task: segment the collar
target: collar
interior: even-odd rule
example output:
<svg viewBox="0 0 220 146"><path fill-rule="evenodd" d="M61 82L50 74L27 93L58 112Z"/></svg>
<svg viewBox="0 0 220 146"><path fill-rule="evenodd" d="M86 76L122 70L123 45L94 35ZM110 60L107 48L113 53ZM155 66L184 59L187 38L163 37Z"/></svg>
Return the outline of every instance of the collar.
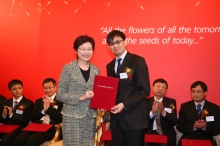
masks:
<svg viewBox="0 0 220 146"><path fill-rule="evenodd" d="M195 101L194 102L197 109L197 105L200 104L201 104L201 109L204 107L205 101L204 99L201 103L199 103Z"/></svg>
<svg viewBox="0 0 220 146"><path fill-rule="evenodd" d="M56 95L56 92L54 95L50 97L50 101L53 101Z"/></svg>
<svg viewBox="0 0 220 146"><path fill-rule="evenodd" d="M163 97L159 99L159 103L160 102L164 101L163 100ZM154 101L158 101L155 97L154 96Z"/></svg>
<svg viewBox="0 0 220 146"><path fill-rule="evenodd" d="M122 63L127 53L127 49L119 58L116 57L116 61L117 59L121 58L122 59L121 62Z"/></svg>
<svg viewBox="0 0 220 146"><path fill-rule="evenodd" d="M13 103L16 101L18 102L19 103L23 97L22 95L21 97L20 97L16 100L15 99L13 96Z"/></svg>

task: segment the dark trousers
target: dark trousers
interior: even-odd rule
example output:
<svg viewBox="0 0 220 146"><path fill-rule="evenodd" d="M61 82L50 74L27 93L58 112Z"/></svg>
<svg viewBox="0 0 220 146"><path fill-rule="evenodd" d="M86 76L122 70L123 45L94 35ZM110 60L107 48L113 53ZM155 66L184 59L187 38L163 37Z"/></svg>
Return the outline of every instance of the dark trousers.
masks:
<svg viewBox="0 0 220 146"><path fill-rule="evenodd" d="M104 144L104 146L113 146L112 143L112 141L105 141Z"/></svg>
<svg viewBox="0 0 220 146"><path fill-rule="evenodd" d="M143 130L133 130L127 131L123 130L121 125L119 124L118 124L116 129L112 130L111 129L112 135L112 145L115 146L144 146L144 136L145 132L144 128Z"/></svg>
<svg viewBox="0 0 220 146"><path fill-rule="evenodd" d="M1 134L1 137L0 146L12 146L13 144L13 142L16 137L22 130L22 128L19 128L10 133L6 134Z"/></svg>
<svg viewBox="0 0 220 146"><path fill-rule="evenodd" d="M42 144L47 141L52 140L53 136L54 138L55 133L56 129L55 131L55 126L51 127L48 131L44 132L31 132L23 131L14 139L13 146L38 146Z"/></svg>

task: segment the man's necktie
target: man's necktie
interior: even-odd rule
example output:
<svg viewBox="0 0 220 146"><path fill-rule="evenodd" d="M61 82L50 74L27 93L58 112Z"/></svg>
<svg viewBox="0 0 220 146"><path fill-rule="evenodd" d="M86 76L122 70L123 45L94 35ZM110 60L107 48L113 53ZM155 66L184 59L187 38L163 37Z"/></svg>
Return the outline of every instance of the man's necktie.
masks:
<svg viewBox="0 0 220 146"><path fill-rule="evenodd" d="M117 59L118 64L117 67L117 76L119 76L119 72L121 64L120 62L122 59L123 58L118 58L120 59Z"/></svg>
<svg viewBox="0 0 220 146"><path fill-rule="evenodd" d="M197 108L198 117L200 117L201 111L201 104L199 104L198 103Z"/></svg>
<svg viewBox="0 0 220 146"><path fill-rule="evenodd" d="M156 121L157 127L156 131L161 135L163 134L161 126L160 118L161 114L159 110L157 110L156 115Z"/></svg>
<svg viewBox="0 0 220 146"><path fill-rule="evenodd" d="M13 111L16 111L18 103L17 101L14 101Z"/></svg>

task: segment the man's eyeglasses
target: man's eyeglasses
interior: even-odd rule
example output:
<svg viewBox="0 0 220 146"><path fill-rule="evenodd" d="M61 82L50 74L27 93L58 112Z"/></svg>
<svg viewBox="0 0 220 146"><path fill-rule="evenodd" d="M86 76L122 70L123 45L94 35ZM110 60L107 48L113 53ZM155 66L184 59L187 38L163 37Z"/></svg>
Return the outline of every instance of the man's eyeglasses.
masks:
<svg viewBox="0 0 220 146"><path fill-rule="evenodd" d="M158 89L162 88L160 89L166 89L166 86L165 86L164 86L157 85L153 87L156 87Z"/></svg>
<svg viewBox="0 0 220 146"><path fill-rule="evenodd" d="M92 52L92 48L87 48L89 49L83 48L77 48L84 52L89 51L87 52Z"/></svg>
<svg viewBox="0 0 220 146"><path fill-rule="evenodd" d="M198 93L199 94L205 91L199 90L192 90L191 93L193 94Z"/></svg>
<svg viewBox="0 0 220 146"><path fill-rule="evenodd" d="M110 42L108 45L111 47L113 47L115 44L118 45L124 40L118 40L114 42Z"/></svg>
<svg viewBox="0 0 220 146"><path fill-rule="evenodd" d="M42 89L47 90L49 89L50 90L54 88L55 87L50 86L49 87L45 87Z"/></svg>

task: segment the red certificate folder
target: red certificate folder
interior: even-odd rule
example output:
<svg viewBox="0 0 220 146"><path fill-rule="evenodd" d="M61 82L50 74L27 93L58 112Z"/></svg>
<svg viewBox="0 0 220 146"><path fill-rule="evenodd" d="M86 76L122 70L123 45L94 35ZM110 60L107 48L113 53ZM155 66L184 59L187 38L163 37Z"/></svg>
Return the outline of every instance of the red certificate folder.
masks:
<svg viewBox="0 0 220 146"><path fill-rule="evenodd" d="M145 134L145 140L144 138L145 142L154 143L168 144L167 143L167 136L165 135L161 135L149 134Z"/></svg>
<svg viewBox="0 0 220 146"><path fill-rule="evenodd" d="M0 133L10 133L19 127L19 125L0 125Z"/></svg>
<svg viewBox="0 0 220 146"><path fill-rule="evenodd" d="M95 78L93 88L94 96L91 100L90 104L90 108L99 109L103 109L107 111L110 111L112 107L116 106L115 105L116 96L117 92L118 84L119 79L117 78L108 77L96 75Z"/></svg>
<svg viewBox="0 0 220 146"><path fill-rule="evenodd" d="M182 139L181 142L182 142L182 146L212 146L211 142L208 140L196 140L192 139L194 140L190 139Z"/></svg>
<svg viewBox="0 0 220 146"><path fill-rule="evenodd" d="M39 132L45 132L53 126L54 125L44 124L32 123L28 125L28 126L23 129L23 131Z"/></svg>

